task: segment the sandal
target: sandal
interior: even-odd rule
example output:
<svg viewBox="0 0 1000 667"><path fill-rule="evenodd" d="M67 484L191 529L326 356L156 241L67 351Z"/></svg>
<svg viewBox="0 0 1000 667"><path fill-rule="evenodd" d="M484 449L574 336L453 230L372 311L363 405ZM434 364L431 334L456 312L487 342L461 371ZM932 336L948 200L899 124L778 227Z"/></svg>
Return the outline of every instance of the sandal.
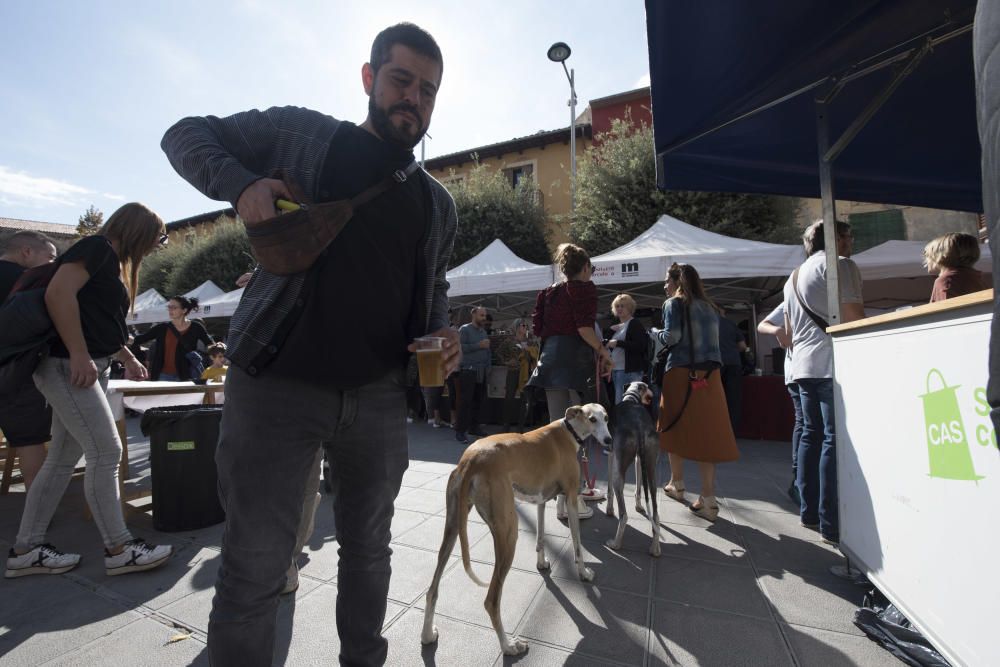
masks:
<svg viewBox="0 0 1000 667"><path fill-rule="evenodd" d="M680 502L684 502L685 498L684 491L686 490L682 482L679 486L672 483L668 483L663 488L664 494L671 498Z"/></svg>
<svg viewBox="0 0 1000 667"><path fill-rule="evenodd" d="M719 507L714 496L699 496L699 500L695 503L689 506L689 509L695 514L709 521L715 522L719 513ZM696 506L699 502L701 506Z"/></svg>

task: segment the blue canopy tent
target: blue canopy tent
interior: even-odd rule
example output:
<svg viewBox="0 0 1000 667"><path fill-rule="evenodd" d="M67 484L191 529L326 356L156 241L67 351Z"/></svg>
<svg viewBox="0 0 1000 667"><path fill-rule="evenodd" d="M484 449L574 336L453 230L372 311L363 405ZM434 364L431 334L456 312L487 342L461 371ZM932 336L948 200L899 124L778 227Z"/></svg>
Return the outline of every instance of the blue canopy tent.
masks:
<svg viewBox="0 0 1000 667"><path fill-rule="evenodd" d="M748 192L823 198L824 220L835 219L834 198L971 211L982 211L979 144L976 123L971 27L976 3L969 0L845 0L841 2L790 2L778 1L705 3L647 0L646 5L658 186L663 189ZM839 322L835 259L829 258L832 323ZM835 253L834 225L825 225L828 253Z"/></svg>

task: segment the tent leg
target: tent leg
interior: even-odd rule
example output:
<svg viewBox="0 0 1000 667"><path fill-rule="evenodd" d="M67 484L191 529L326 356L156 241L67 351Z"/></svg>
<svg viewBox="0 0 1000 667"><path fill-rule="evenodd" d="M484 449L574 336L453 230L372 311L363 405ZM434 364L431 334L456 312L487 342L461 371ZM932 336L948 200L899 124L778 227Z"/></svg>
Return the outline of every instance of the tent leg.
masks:
<svg viewBox="0 0 1000 667"><path fill-rule="evenodd" d="M824 227L824 240L827 262L828 321L831 326L841 323L839 293L839 272L836 236L836 213L832 174L832 163L825 158L829 148L829 107L830 101L826 98L817 98L815 104L817 127L817 142L819 162L819 173Z"/></svg>

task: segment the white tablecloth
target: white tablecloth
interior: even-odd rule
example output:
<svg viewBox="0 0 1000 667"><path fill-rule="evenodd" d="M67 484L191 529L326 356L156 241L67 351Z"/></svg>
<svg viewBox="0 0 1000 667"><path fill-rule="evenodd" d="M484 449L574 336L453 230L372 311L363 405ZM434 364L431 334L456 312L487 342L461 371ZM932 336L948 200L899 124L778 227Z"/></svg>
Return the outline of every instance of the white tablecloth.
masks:
<svg viewBox="0 0 1000 667"><path fill-rule="evenodd" d="M124 411L126 407L141 413L151 408L200 404L204 401L205 392L200 390L189 393L168 394L141 396L124 396L122 392L127 389L138 388L148 389L155 388L164 388L173 389L179 386L187 385L196 388L192 382L152 381L109 380L107 395L114 420L123 419L125 415ZM222 404L224 400L224 392L219 391L214 394L216 404Z"/></svg>

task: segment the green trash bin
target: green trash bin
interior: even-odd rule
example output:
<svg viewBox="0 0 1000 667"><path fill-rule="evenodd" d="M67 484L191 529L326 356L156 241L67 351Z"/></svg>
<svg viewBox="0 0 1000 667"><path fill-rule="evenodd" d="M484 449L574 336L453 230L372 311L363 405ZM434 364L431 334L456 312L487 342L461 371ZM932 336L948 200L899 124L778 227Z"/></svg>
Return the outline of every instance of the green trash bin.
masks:
<svg viewBox="0 0 1000 667"><path fill-rule="evenodd" d="M223 521L226 516L219 500L217 472L214 458L219 435L222 406L186 405L151 409L145 412L140 423L141 430L150 440L150 466L152 490L153 524L156 530L170 532L200 529Z"/></svg>

